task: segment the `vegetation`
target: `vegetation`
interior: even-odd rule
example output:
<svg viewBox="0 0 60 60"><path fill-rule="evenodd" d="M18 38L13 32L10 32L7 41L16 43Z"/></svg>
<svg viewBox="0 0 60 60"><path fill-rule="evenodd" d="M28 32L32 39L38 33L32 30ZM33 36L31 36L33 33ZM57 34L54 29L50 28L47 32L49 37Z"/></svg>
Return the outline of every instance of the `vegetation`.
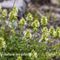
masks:
<svg viewBox="0 0 60 60"><path fill-rule="evenodd" d="M54 26L50 26L52 27L48 28L49 21L46 16L42 16L41 18L35 18L32 13L28 12L30 13L27 13L25 17L23 17L19 20L18 21L17 14L18 11L16 7L15 7L12 9L13 10L8 13L8 11L1 8L0 9L0 60L52 60L54 56L55 57L60 57L60 44L58 43L54 44L54 41L56 41L60 39L60 27L54 28Z"/></svg>

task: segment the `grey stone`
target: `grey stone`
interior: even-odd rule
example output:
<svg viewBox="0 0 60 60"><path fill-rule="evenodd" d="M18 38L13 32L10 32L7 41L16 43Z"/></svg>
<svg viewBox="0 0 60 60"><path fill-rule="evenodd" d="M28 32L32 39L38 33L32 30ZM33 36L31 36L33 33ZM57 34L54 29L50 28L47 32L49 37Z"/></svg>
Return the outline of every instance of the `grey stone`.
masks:
<svg viewBox="0 0 60 60"><path fill-rule="evenodd" d="M29 0L10 0L6 1L0 2L0 6L1 4L2 8L6 8L9 9L13 8L14 4L19 11L19 14L17 15L21 15L21 16L25 13L27 4L31 1Z"/></svg>
<svg viewBox="0 0 60 60"><path fill-rule="evenodd" d="M0 0L0 2L3 2L5 0Z"/></svg>
<svg viewBox="0 0 60 60"><path fill-rule="evenodd" d="M52 5L53 4L60 5L60 0L51 0Z"/></svg>

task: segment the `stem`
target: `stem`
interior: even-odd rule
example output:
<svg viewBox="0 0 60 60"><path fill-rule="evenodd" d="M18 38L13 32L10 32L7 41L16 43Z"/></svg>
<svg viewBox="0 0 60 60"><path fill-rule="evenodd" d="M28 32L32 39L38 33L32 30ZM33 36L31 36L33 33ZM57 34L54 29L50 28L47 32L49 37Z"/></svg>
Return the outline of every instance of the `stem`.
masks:
<svg viewBox="0 0 60 60"><path fill-rule="evenodd" d="M16 1L17 0L15 0L13 4L13 9Z"/></svg>

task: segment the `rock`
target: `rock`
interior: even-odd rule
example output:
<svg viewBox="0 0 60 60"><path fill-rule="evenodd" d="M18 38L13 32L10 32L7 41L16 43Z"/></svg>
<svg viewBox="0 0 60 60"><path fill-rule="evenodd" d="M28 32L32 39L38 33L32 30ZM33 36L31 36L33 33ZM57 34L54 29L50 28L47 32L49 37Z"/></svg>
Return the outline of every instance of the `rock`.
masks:
<svg viewBox="0 0 60 60"><path fill-rule="evenodd" d="M51 0L51 3L56 5L60 5L60 0Z"/></svg>
<svg viewBox="0 0 60 60"><path fill-rule="evenodd" d="M28 4L30 0L10 0L6 1L0 2L0 6L1 4L2 8L6 8L9 9L13 8L14 4L15 5L19 12L18 16L19 15L20 16L21 14L21 16L25 13L27 4ZM27 2L27 3L26 4L26 2Z"/></svg>
<svg viewBox="0 0 60 60"><path fill-rule="evenodd" d="M7 1L4 1L1 3L0 4L2 7L3 8L12 8L14 4L18 9L22 10L20 9L24 8L25 10L26 5L24 1L25 0L11 0ZM15 5L14 3L15 1Z"/></svg>
<svg viewBox="0 0 60 60"><path fill-rule="evenodd" d="M5 0L0 0L0 2L3 2Z"/></svg>
<svg viewBox="0 0 60 60"><path fill-rule="evenodd" d="M31 0L33 4L34 3L39 3L40 5L49 4L51 3L51 0Z"/></svg>
<svg viewBox="0 0 60 60"><path fill-rule="evenodd" d="M40 7L39 10L44 12L44 13L52 11L50 12L52 13L50 13L52 17L56 17L57 20L60 20L60 8L52 6L51 6L44 5Z"/></svg>
<svg viewBox="0 0 60 60"><path fill-rule="evenodd" d="M31 2L31 0L24 0L27 4Z"/></svg>

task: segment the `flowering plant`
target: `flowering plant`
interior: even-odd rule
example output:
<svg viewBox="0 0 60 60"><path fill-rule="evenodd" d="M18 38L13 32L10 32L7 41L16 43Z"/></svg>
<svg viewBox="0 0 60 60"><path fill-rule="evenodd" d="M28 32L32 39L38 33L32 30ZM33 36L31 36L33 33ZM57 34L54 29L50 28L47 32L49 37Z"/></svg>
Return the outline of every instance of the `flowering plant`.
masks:
<svg viewBox="0 0 60 60"><path fill-rule="evenodd" d="M16 7L14 5L14 7L8 14L8 10L2 9L0 6L0 51L3 55L4 56L0 57L0 60L17 60L15 59L20 60L51 60L54 58L51 58L56 56L60 57L60 44L58 41L59 41L60 37L60 27L54 28L54 26L49 26L48 28L48 24L50 24L48 21L47 17L46 16L42 16L40 20L40 18L36 18L36 16L33 16L33 14L29 12L29 13L26 14L28 15L23 17L19 20L18 21L17 15L18 11ZM7 58L3 53L11 53L11 55L8 54ZM59 43L57 43L55 44L54 42L56 41ZM17 56L16 54L17 52Z"/></svg>

